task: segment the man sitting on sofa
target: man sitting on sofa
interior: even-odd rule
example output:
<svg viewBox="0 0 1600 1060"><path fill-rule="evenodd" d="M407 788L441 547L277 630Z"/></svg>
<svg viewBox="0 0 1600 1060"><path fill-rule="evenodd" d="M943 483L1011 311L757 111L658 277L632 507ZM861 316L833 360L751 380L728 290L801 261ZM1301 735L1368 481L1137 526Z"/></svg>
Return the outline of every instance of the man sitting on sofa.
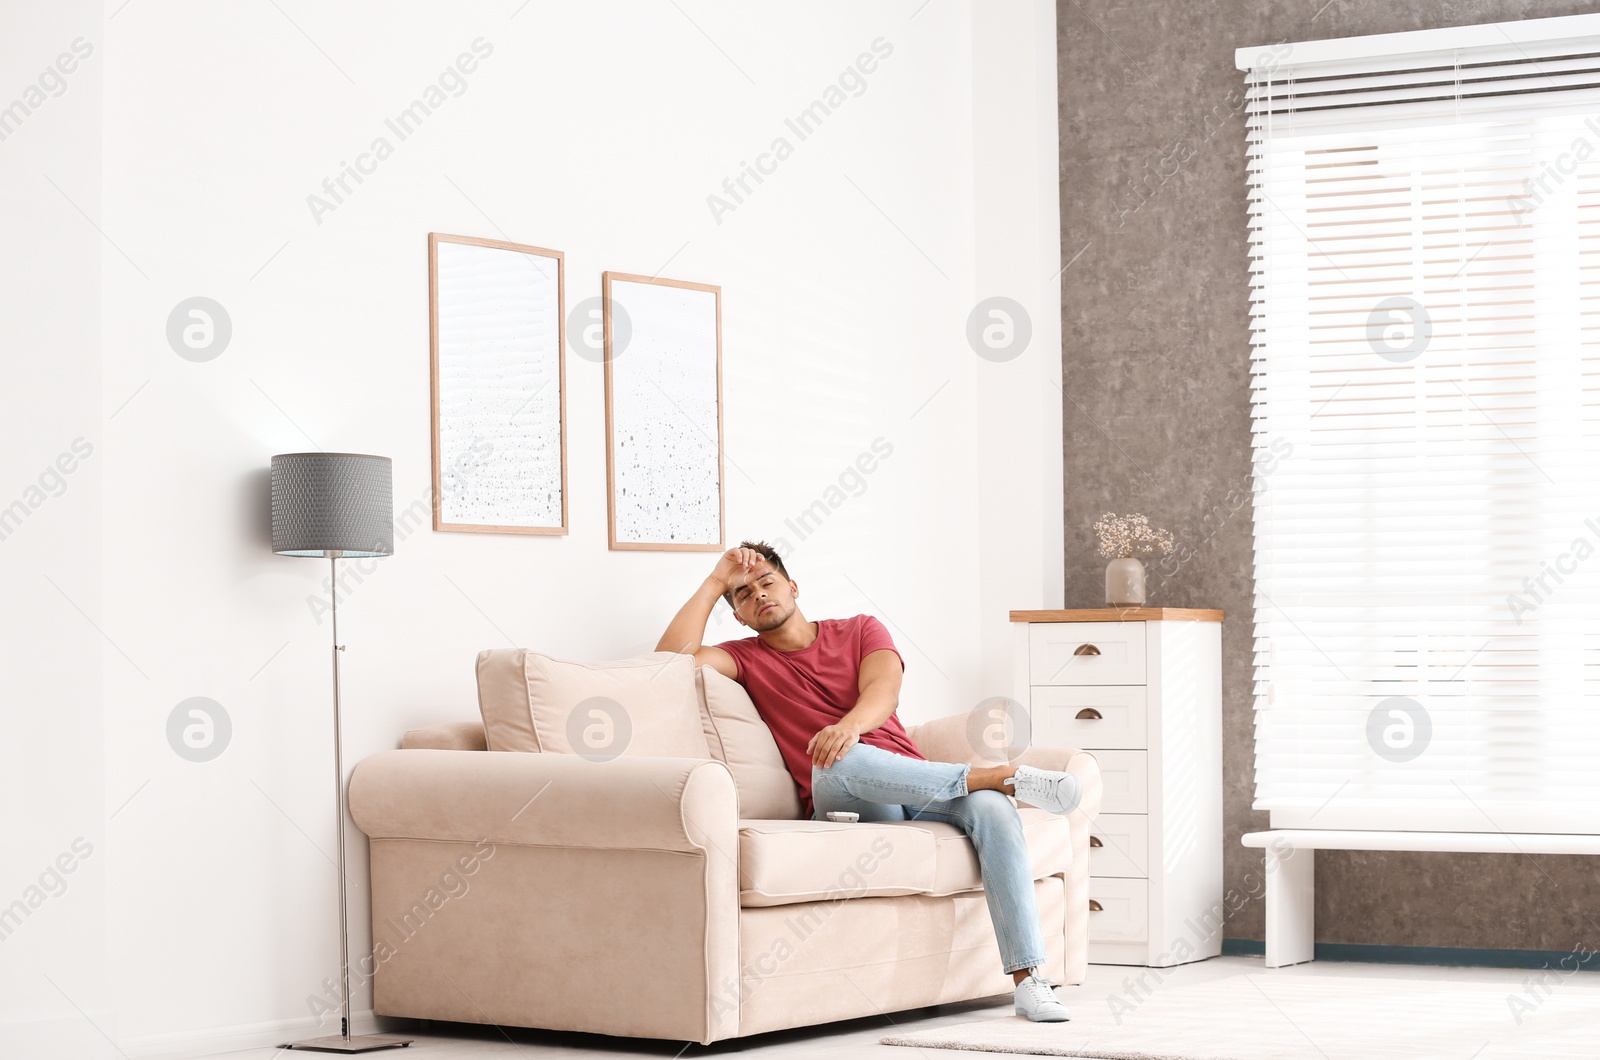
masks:
<svg viewBox="0 0 1600 1060"><path fill-rule="evenodd" d="M1069 814L1080 801L1080 780L1071 774L1021 766L980 767L925 760L895 715L904 664L883 624L869 615L809 622L796 607L798 589L775 550L764 542L746 542L722 555L712 572L672 620L656 650L682 652L743 685L775 739L809 816L821 821L829 811L855 811L865 821L928 820L957 824L973 841L1004 966L1016 983L1015 1012L1037 1022L1069 1020L1068 1010L1036 970L1046 959L1022 826L1007 792L1059 814ZM740 624L755 630L758 636L703 646L706 623L719 596L728 602Z"/></svg>

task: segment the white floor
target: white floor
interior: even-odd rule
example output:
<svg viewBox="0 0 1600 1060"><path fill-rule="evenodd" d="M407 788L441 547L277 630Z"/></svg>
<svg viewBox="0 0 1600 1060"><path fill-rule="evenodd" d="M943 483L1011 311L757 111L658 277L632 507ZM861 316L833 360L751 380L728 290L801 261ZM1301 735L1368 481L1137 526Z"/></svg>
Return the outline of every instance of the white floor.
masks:
<svg viewBox="0 0 1600 1060"><path fill-rule="evenodd" d="M995 1054L953 1050L924 1050L878 1045L878 1038L895 1031L922 1031L1010 1014L1010 997L938 1007L723 1042L707 1047L683 1043L458 1025L408 1035L418 1039L409 1048L366 1055L423 1060L475 1060L497 1058L701 1057L735 1053L756 1060L787 1058L853 1058L873 1055L885 1060L994 1060ZM1452 981L1503 984L1508 994L1525 995L1530 970L1434 967L1322 961L1268 972L1259 957L1223 957L1160 972L1163 983L1176 984L1235 979L1243 997L1257 994L1243 975L1314 977L1352 976L1435 983ZM1104 1010L1113 997L1127 998L1129 989L1139 991L1138 975L1155 975L1152 970L1114 966L1092 966L1087 984L1062 989L1062 996L1075 1011L1090 1005ZM228 1060L287 1060L295 1056L331 1056L335 1054L288 1052L278 1049L256 1049L211 1055ZM1182 1052L1185 1043L1174 1042L1171 1047ZM626 990L625 977L618 989Z"/></svg>

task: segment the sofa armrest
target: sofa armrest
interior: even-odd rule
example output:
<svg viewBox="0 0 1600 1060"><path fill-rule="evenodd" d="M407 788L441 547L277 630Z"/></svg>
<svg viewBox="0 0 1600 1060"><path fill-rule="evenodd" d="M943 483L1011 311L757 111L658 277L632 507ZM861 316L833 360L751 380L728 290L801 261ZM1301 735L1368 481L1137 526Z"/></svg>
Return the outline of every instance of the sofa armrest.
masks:
<svg viewBox="0 0 1600 1060"><path fill-rule="evenodd" d="M403 735L401 749L434 749L487 751L485 730L481 722L477 721L443 723L409 730Z"/></svg>
<svg viewBox="0 0 1600 1060"><path fill-rule="evenodd" d="M371 916L374 943L373 1010L378 1015L707 1042L740 1033L739 903L736 788L726 765L709 759L625 757L600 764L567 754L418 749L379 752L361 761L349 783L349 807L356 822L369 837ZM626 1006L616 1004L619 961L651 971L628 981Z"/></svg>
<svg viewBox="0 0 1600 1060"><path fill-rule="evenodd" d="M362 760L351 777L348 800L354 822L372 839L396 838L593 849L700 852L713 847L724 857L737 856L737 794L731 774L722 763L704 759L625 757L598 764L575 755L418 749L379 752Z"/></svg>

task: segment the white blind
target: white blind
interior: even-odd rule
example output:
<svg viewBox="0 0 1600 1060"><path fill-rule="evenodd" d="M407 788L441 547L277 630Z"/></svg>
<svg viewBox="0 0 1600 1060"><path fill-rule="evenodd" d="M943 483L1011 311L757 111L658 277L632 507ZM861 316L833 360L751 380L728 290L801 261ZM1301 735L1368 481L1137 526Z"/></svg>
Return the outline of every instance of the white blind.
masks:
<svg viewBox="0 0 1600 1060"><path fill-rule="evenodd" d="M1257 50L1247 80L1255 473L1256 808L1270 810L1274 827L1600 833L1600 29L1592 19L1565 19L1559 40L1523 31L1469 47L1362 51L1360 39L1338 42L1339 56L1295 63L1297 45Z"/></svg>

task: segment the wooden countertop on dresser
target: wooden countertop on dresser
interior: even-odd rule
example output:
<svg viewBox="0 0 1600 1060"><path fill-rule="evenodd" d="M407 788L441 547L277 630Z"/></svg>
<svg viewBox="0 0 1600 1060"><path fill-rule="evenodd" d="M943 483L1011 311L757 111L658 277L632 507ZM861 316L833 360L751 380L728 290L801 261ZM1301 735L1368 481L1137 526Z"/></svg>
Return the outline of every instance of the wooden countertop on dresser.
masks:
<svg viewBox="0 0 1600 1060"><path fill-rule="evenodd" d="M1100 622L1123 621L1156 621L1167 620L1180 621L1223 622L1224 611L1213 609L1168 608L1099 608L1095 609L1015 610L1009 613L1011 622Z"/></svg>

